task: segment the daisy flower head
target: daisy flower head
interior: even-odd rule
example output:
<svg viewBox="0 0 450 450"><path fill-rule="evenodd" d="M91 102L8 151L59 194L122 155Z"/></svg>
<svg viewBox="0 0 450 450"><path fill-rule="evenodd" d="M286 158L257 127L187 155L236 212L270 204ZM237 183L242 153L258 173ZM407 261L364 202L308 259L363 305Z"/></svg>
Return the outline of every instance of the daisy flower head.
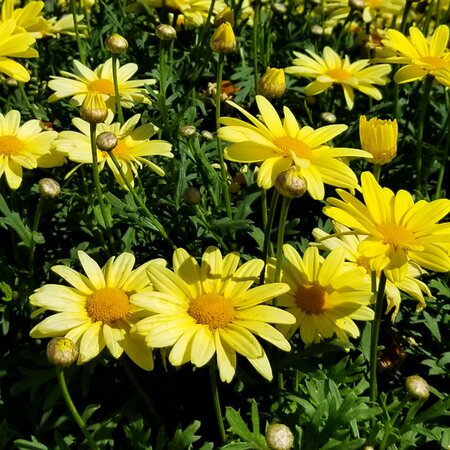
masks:
<svg viewBox="0 0 450 450"><path fill-rule="evenodd" d="M386 280L385 292L387 301L387 306L386 315L392 310L392 320L394 322L399 311L402 298L401 291L407 294L418 302L416 309L421 311L426 305L424 294L431 299L432 295L427 285L417 278L425 272L415 265L409 262L406 272L401 280ZM341 224L334 222L334 228L337 234L333 236L318 228L315 228L312 233L315 238L319 242L318 247L330 251L341 247L345 252L345 260L352 265L363 267L366 271L367 282L371 283L371 276L372 272L368 263L368 259L359 252L359 244L367 237L351 233L350 229ZM380 272L375 272L377 279L379 279L381 274Z"/></svg>
<svg viewBox="0 0 450 450"><path fill-rule="evenodd" d="M420 267L439 272L446 272L450 270L450 223L436 223L450 213L450 200L442 199L431 201L420 200L415 203L411 194L405 190L400 190L396 193L389 189L381 187L370 172L363 172L361 176L361 187L364 203L349 193L339 189L336 191L341 198L327 198L329 205L324 208L324 213L336 221L348 227L357 234L367 236L358 244L358 252L368 260L369 268L378 272L385 271L387 278L393 281L401 281L407 272L410 261Z"/></svg>
<svg viewBox="0 0 450 450"><path fill-rule="evenodd" d="M431 37L428 40L419 29L415 27L409 27L409 37L394 29L387 30L387 39L381 40L384 47L393 52L395 52L393 56L389 56L385 58L386 61L398 64L404 64L404 66L398 70L394 76L394 81L400 84L420 80L424 78L428 75L434 76L437 81L447 87L450 87L450 52L448 48L449 36L449 27L446 25L440 25L434 31Z"/></svg>
<svg viewBox="0 0 450 450"><path fill-rule="evenodd" d="M390 64L380 64L369 66L369 59L362 59L352 63L347 55L342 59L331 47L324 47L323 56L318 55L312 51L306 50L308 55L297 52L293 52L296 57L293 61L293 65L285 69L286 73L300 77L315 78L315 80L306 86L304 90L305 95L310 96L317 95L325 91L337 83L342 86L347 107L351 110L354 105L354 91L355 89L377 100L381 100L382 96L381 91L373 85L385 85L390 81L387 77L391 70Z"/></svg>
<svg viewBox="0 0 450 450"><path fill-rule="evenodd" d="M232 161L247 163L262 163L257 174L257 182L260 187L268 189L274 185L275 181L280 174L295 166L298 171L298 175L304 178L307 184L307 190L314 199L320 200L324 199L324 184L347 188L355 188L358 183L355 175L348 165L339 159L349 157L372 157L369 153L360 150L345 148L332 148L326 143L346 130L347 125L328 125L315 130L308 126L301 128L289 108L284 107L284 118L283 123L275 109L267 99L258 95L256 101L261 115L262 121L250 114L232 101L227 102L242 113L251 123L235 118L221 117L220 122L225 126L219 129L218 136L225 141L233 142L225 150L225 157Z"/></svg>
<svg viewBox="0 0 450 450"><path fill-rule="evenodd" d="M171 152L172 144L166 141L157 139L151 140L156 130L155 126L150 123L139 126L140 114L136 114L123 124L117 123L99 123L96 127L97 136L105 132L109 132L116 136L118 141L116 146L111 151L118 161L129 183L134 187L134 178L142 167L146 166L161 176L165 176L165 170L146 158L160 155L171 158L175 155ZM69 160L82 164L93 164L90 136L90 124L81 118L74 118L72 122L79 131L64 131L60 133L54 145L58 152L67 156ZM97 150L97 160L101 171L106 163L121 186L127 188L108 151Z"/></svg>
<svg viewBox="0 0 450 450"><path fill-rule="evenodd" d="M46 19L40 14L44 6L44 1L30 1L22 8L15 8L15 0L4 0L1 12L1 22L12 18L16 20L17 24L17 28L16 32L28 32L36 38L43 38L43 33L48 27Z"/></svg>
<svg viewBox="0 0 450 450"><path fill-rule="evenodd" d="M154 314L141 320L135 325L134 330L145 337L147 344L154 348L171 347L169 360L175 367L191 361L195 366L200 367L208 363L215 354L221 380L229 383L234 376L236 368L236 353L243 355L265 379L272 380L272 370L265 351L254 335L258 336L285 351L290 351L290 343L269 323L290 324L294 322L293 316L285 311L264 303L288 290L288 285L281 283L271 283L251 288L264 266L263 261L258 259L247 261L238 268L240 257L238 253L230 253L223 257L219 249L214 247L208 247L201 258L201 265L183 249L177 249L173 256L173 271L161 266L153 266L147 272L155 290L147 293L137 294L138 306Z"/></svg>
<svg viewBox="0 0 450 450"><path fill-rule="evenodd" d="M23 176L23 168L31 170L39 167L48 168L60 166L65 162L65 158L52 151L51 147L53 142L56 138L58 133L54 131L43 131L42 127L39 120L30 120L20 126L21 116L19 111L13 110L4 115L0 113L0 176L4 174L7 182L11 189L16 189L21 185Z"/></svg>
<svg viewBox="0 0 450 450"><path fill-rule="evenodd" d="M71 103L75 106L80 106L83 102L88 92L97 92L102 94L108 108L115 112L115 96L112 66L112 57L104 63L100 65L93 71L78 61L74 59L74 73L61 71L62 76L51 76L52 80L48 84L51 89L55 91L49 98L49 102L56 101L67 97L71 97ZM132 108L135 103L142 103L149 104L150 101L146 94L144 86L146 84L150 85L155 83L155 79L129 80L138 70L138 65L132 63L128 63L122 66L117 62L118 87L120 95L120 100L121 106L125 108Z"/></svg>
<svg viewBox="0 0 450 450"><path fill-rule="evenodd" d="M284 326L280 328L284 335L289 339L299 328L302 341L307 344L316 343L335 335L346 342L349 337L355 338L359 336L359 330L353 320L373 320L374 312L369 306L372 295L370 288L370 281L365 276L365 272L362 268L345 263L345 253L343 249L336 249L330 252L326 258L322 257L316 247L309 247L302 257L290 244L285 244L283 248L284 260L281 266L281 281L286 283L291 287L288 292L278 297L278 304L296 317L296 323L289 326ZM267 276L270 280L275 270L275 262L271 262L267 268Z"/></svg>
<svg viewBox="0 0 450 450"><path fill-rule="evenodd" d="M51 270L65 280L70 286L55 284L47 284L37 289L30 297L30 304L55 312L36 325L30 332L32 338L65 337L73 341L79 348L78 364L83 364L99 355L106 345L113 358L118 358L125 352L137 365L145 370L152 370L153 366L152 351L139 336L131 336L130 330L136 320L142 317L142 311L134 302L135 296L139 293L151 291L152 287L145 271L149 266L166 264L164 260L153 260L133 269L135 258L131 253L123 253L116 257L111 257L102 268L86 253L79 251L78 256L85 275L63 265L54 266Z"/></svg>

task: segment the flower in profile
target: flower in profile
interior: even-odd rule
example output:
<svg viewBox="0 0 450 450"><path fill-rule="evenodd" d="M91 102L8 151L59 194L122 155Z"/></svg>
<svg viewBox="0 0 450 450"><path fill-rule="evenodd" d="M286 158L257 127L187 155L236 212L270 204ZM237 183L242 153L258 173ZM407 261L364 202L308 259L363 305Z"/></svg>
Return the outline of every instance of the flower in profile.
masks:
<svg viewBox="0 0 450 450"><path fill-rule="evenodd" d="M26 32L31 34L37 39L42 38L44 32L48 27L46 19L40 14L44 6L44 1L30 1L22 8L15 8L15 0L4 0L1 12L1 21L3 22L9 19L15 19L17 26L16 32Z"/></svg>
<svg viewBox="0 0 450 450"><path fill-rule="evenodd" d="M302 258L296 250L289 244L283 245L284 260L281 267L281 281L287 283L290 287L290 291L278 297L278 305L284 307L297 318L295 324L280 328L288 339L299 329L302 341L307 344L319 342L334 335L345 341L350 337L355 338L359 336L359 330L353 320L373 320L374 312L369 306L372 295L370 288L370 281L365 276L365 269L345 263L345 253L343 249L334 249L325 259L320 255L317 248L313 247L307 248ZM272 261L267 268L267 278L272 279L276 262Z"/></svg>
<svg viewBox="0 0 450 450"><path fill-rule="evenodd" d="M386 314L393 310L391 318L394 322L401 306L401 292L406 293L417 301L417 310L422 310L426 305L424 294L428 297L433 297L427 285L418 279L419 276L425 273L409 261L406 273L401 280L393 280L387 279L385 289L387 304ZM350 229L339 223L334 223L334 228L336 232L336 236L332 236L319 228L315 228L312 233L319 243L319 247L331 251L338 247L344 249L346 261L355 266L360 266L366 270L367 283L371 283L371 272L367 258L360 253L359 248L359 244L367 237L349 233ZM381 276L381 272L375 272L377 279Z"/></svg>
<svg viewBox="0 0 450 450"><path fill-rule="evenodd" d="M113 111L115 110L115 102L114 85L112 67L112 57L103 64L99 65L96 69L92 70L87 67L78 61L74 60L74 74L61 70L62 77L58 76L51 76L52 80L48 84L51 89L55 91L48 99L51 102L59 100L67 97L71 97L71 103L75 106L80 106L83 102L88 92L97 92L102 94L107 107ZM136 103L150 103L145 91L144 84L154 84L155 80L151 79L137 80L129 80L136 73L138 66L132 62L121 66L117 63L118 87L120 95L120 102L123 108L131 108Z"/></svg>
<svg viewBox="0 0 450 450"><path fill-rule="evenodd" d="M361 176L361 186L364 203L351 194L340 189L336 191L342 199L328 198L329 206L324 207L324 213L336 221L348 227L357 234L367 236L359 243L358 252L367 259L370 269L380 272L384 270L388 279L392 281L401 281L407 273L410 261L425 269L441 272L450 271L450 223L436 223L450 212L450 199L440 199L429 202L421 200L415 203L411 193L401 189L395 194L390 189L381 187L370 172L363 172Z"/></svg>
<svg viewBox="0 0 450 450"><path fill-rule="evenodd" d="M389 163L396 156L397 152L398 126L396 119L392 120L385 120L374 118L367 120L365 116L360 116L359 127L361 146L362 149L367 151L373 155L373 158L369 161L374 164L381 165Z"/></svg>
<svg viewBox="0 0 450 450"><path fill-rule="evenodd" d="M382 40L383 45L394 54L385 58L386 61L398 64L405 64L405 66L399 69L394 76L394 81L398 83L407 83L422 79L429 75L434 76L438 82L450 88L450 52L447 47L450 33L448 25L440 25L434 31L429 41L417 27L409 27L409 39L400 32L394 29L387 30L387 34L388 38Z"/></svg>
<svg viewBox="0 0 450 450"><path fill-rule="evenodd" d="M20 126L21 116L19 111L13 110L4 115L0 113L0 176L4 174L7 182L11 189L16 189L22 184L23 168L32 170L38 167L47 168L59 166L63 164L65 160L63 156L59 155L51 150L51 145L56 138L58 133L54 131L43 131L41 124L38 120L30 120Z"/></svg>
<svg viewBox="0 0 450 450"><path fill-rule="evenodd" d="M324 47L323 58L310 50L306 50L309 56L298 52L294 52L296 59L292 60L294 65L286 68L285 72L300 77L315 78L315 80L306 86L304 90L305 95L312 96L322 93L331 87L335 84L340 84L343 89L346 102L348 108L352 109L354 105L354 89L358 90L363 93L377 100L381 100L382 96L381 92L374 85L383 85L387 84L389 80L387 77L391 70L390 64L380 64L369 66L369 60L362 59L352 63L347 55L342 59L331 47Z"/></svg>
<svg viewBox="0 0 450 450"><path fill-rule="evenodd" d="M28 82L30 79L30 74L21 64L10 58L30 58L38 56L38 52L29 46L35 43L35 39L30 33L24 32L15 33L17 22L13 18L0 22L0 73L4 73L8 76L20 82Z"/></svg>
<svg viewBox="0 0 450 450"><path fill-rule="evenodd" d="M58 337L62 336L72 340L79 349L78 364L82 364L97 356L106 346L113 357L118 359L124 351L136 364L145 370L152 370L153 366L152 351L143 340L131 335L129 331L136 320L142 317L142 311L133 301L137 294L153 290L145 272L148 267L164 264L164 260L154 260L146 263L133 270L135 259L131 253L123 253L116 257L111 257L102 269L87 253L79 251L78 256L86 276L64 265L53 266L52 270L71 285L47 284L37 289L30 297L30 304L55 312L36 325L30 332L30 337L37 338Z"/></svg>
<svg viewBox="0 0 450 450"><path fill-rule="evenodd" d="M162 140L150 140L156 130L152 124L148 123L137 127L141 116L138 114L133 116L122 125L118 123L99 123L96 128L97 136L105 132L109 132L117 136L118 142L112 152L117 159L128 181L134 187L134 178L142 167L146 166L161 176L165 175L164 170L145 157L159 155L171 158L175 155L171 151L172 146L169 142ZM60 133L54 144L57 151L67 156L69 160L83 164L93 164L90 137L90 127L89 123L79 118L74 118L72 122L79 131L64 131ZM108 152L97 149L97 157L100 171L107 164L122 187L127 188Z"/></svg>
<svg viewBox="0 0 450 450"><path fill-rule="evenodd" d="M237 109L251 121L252 125L239 119L222 117L219 121L226 126L219 129L218 136L222 139L233 143L225 149L225 157L232 161L247 163L262 162L257 175L257 184L267 190L273 186L279 174L288 170L294 165L297 169L297 175L306 181L308 193L315 199L322 200L324 196L324 184L353 189L358 185L356 176L349 166L337 158L356 157L371 157L370 154L361 150L345 148L332 148L325 144L347 129L347 125L328 125L315 130L308 126L300 128L295 117L288 107L284 108L284 122L281 121L275 109L267 99L258 95L256 101L263 121L261 121L233 102L227 102Z"/></svg>
<svg viewBox="0 0 450 450"><path fill-rule="evenodd" d="M268 98L279 98L285 93L286 89L286 84L284 70L275 68L268 67L265 73L262 78L258 82L258 92L262 95Z"/></svg>
<svg viewBox="0 0 450 450"><path fill-rule="evenodd" d="M259 373L268 380L272 380L272 370L265 352L255 335L261 337L284 351L290 351L290 345L280 332L269 323L290 324L295 320L290 313L263 303L287 291L288 285L281 283L273 283L251 288L264 266L263 261L258 259L249 260L238 268L240 258L238 253L230 253L223 257L219 249L209 246L202 256L201 265L183 249L176 249L173 258L173 271L161 266L152 266L147 272L156 291L136 294L137 305L154 314L139 321L134 328L137 333L144 335L148 345L153 348L172 347L168 359L175 367L191 361L195 366L200 367L208 363L215 353L221 380L229 383L234 376L236 368L236 352L246 357Z"/></svg>
<svg viewBox="0 0 450 450"><path fill-rule="evenodd" d="M70 35L71 36L75 36L75 29L74 18L72 14L65 14L59 18L55 17L49 18L47 21L47 26L42 32L43 37L57 37L62 34ZM82 23L85 17L84 15L76 15L76 19L78 27L79 32L81 33L88 27Z"/></svg>
<svg viewBox="0 0 450 450"><path fill-rule="evenodd" d="M233 51L236 47L236 40L234 32L232 26L229 22L225 22L218 26L215 30L210 43L211 47L214 52L221 53L228 53Z"/></svg>

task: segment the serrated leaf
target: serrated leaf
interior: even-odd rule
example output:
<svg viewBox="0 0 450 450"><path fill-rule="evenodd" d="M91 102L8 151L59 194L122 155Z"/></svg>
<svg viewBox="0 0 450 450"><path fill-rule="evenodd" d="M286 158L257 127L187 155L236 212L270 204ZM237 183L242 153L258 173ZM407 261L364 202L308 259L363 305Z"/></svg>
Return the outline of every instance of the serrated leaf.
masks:
<svg viewBox="0 0 450 450"><path fill-rule="evenodd" d="M168 447L168 450L183 450L189 448L190 445L200 439L200 436L194 434L199 429L201 424L200 421L196 420L184 430L177 429L173 438Z"/></svg>
<svg viewBox="0 0 450 450"><path fill-rule="evenodd" d="M43 444L39 442L33 437L32 436L32 441L28 441L23 439L18 439L14 441L14 444L18 449L23 450L48 450L48 447Z"/></svg>

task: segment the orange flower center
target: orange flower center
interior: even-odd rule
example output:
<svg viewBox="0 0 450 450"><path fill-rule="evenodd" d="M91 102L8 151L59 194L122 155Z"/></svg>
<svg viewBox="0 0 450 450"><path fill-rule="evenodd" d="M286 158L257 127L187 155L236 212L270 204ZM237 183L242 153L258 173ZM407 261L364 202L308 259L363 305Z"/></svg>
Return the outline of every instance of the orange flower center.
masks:
<svg viewBox="0 0 450 450"><path fill-rule="evenodd" d="M424 56L419 58L419 61L427 66L429 66L429 70L435 70L442 69L447 67L450 68L450 62L438 57L434 56Z"/></svg>
<svg viewBox="0 0 450 450"><path fill-rule="evenodd" d="M14 136L0 136L0 154L8 156L15 155L19 153L23 149L24 145L21 140Z"/></svg>
<svg viewBox="0 0 450 450"><path fill-rule="evenodd" d="M345 70L343 69L338 68L334 69L331 69L326 72L326 74L338 82L342 82L352 78L352 74Z"/></svg>
<svg viewBox="0 0 450 450"><path fill-rule="evenodd" d="M102 94L106 94L110 95L114 94L114 85L112 81L107 79L99 79L89 83L88 88L89 91L98 92Z"/></svg>
<svg viewBox="0 0 450 450"><path fill-rule="evenodd" d="M366 271L367 273L371 273L371 271L368 258L364 256L359 256L356 262L357 262L358 266L363 267Z"/></svg>
<svg viewBox="0 0 450 450"><path fill-rule="evenodd" d="M204 294L191 301L189 308L188 314L196 320L198 324L208 325L211 330L214 330L218 328L223 328L233 320L235 316L235 310L230 301L221 295L217 294Z"/></svg>
<svg viewBox="0 0 450 450"><path fill-rule="evenodd" d="M118 144L117 145L113 150L113 152L114 156L118 157L125 156L129 154L130 149L125 143L123 140L119 140Z"/></svg>
<svg viewBox="0 0 450 450"><path fill-rule="evenodd" d="M296 304L301 310L307 314L318 314L325 310L327 305L328 294L324 288L318 284L312 284L310 285L302 285L298 287L296 294Z"/></svg>
<svg viewBox="0 0 450 450"><path fill-rule="evenodd" d="M312 155L312 151L308 145L298 139L288 136L283 136L275 139L274 142L277 147L281 149L285 157L290 156L291 152L293 152L299 157L305 159L311 159Z"/></svg>
<svg viewBox="0 0 450 450"><path fill-rule="evenodd" d="M384 224L379 224L376 229L382 234L384 238L383 242L395 248L400 247L404 247L415 242L415 237L413 233L409 230L402 226L394 223L388 223Z"/></svg>
<svg viewBox="0 0 450 450"><path fill-rule="evenodd" d="M88 315L93 322L102 321L100 322L109 324L126 317L129 312L129 298L127 294L120 289L116 288L106 287L97 290L86 299L85 307Z"/></svg>

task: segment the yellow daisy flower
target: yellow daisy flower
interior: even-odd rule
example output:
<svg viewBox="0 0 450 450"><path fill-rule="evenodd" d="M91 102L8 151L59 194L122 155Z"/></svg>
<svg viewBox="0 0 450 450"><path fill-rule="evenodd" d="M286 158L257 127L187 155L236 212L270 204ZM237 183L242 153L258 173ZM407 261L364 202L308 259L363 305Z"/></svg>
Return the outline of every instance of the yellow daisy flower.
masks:
<svg viewBox="0 0 450 450"><path fill-rule="evenodd" d="M30 74L22 65L10 58L29 58L38 56L38 52L29 46L35 43L35 39L30 33L24 32L15 33L17 22L13 19L9 19L3 22L0 22L0 73L4 73L20 82L28 82L30 79Z"/></svg>
<svg viewBox="0 0 450 450"><path fill-rule="evenodd" d="M283 251L285 259L282 264L281 281L287 283L290 287L289 292L278 297L278 305L283 307L297 318L294 325L280 328L288 339L299 329L302 341L307 344L319 342L334 335L347 342L349 337L355 338L359 336L359 330L353 320L373 320L374 312L369 306L372 295L370 288L370 281L365 276L365 271L360 267L344 263L345 253L343 249L335 249L325 258L319 255L318 249L310 246L305 252L302 258L296 250L289 244L284 244ZM267 279L272 279L276 264L272 262L267 266Z"/></svg>
<svg viewBox="0 0 450 450"><path fill-rule="evenodd" d="M51 151L52 142L56 139L58 133L54 131L43 131L39 120L30 120L20 126L21 117L20 112L13 110L4 115L0 113L0 176L5 175L7 183L11 189L16 189L21 185L23 173L23 168L28 169L34 169L38 167L48 168L63 165L65 158Z"/></svg>
<svg viewBox="0 0 450 450"><path fill-rule="evenodd" d="M78 61L74 60L74 74L65 71L61 71L63 77L57 76L51 76L52 80L48 84L51 89L55 91L49 98L49 102L56 101L66 97L72 97L71 102L74 106L80 106L83 102L87 92L92 91L101 93L108 108L114 112L115 108L114 87L112 67L112 57L103 64L99 65L96 69L92 70L87 67ZM122 66L117 62L118 82L118 87L120 94L122 107L127 108L131 108L136 103L150 103L145 91L144 84L153 84L157 81L153 79L135 80L129 80L136 72L139 66L133 63L129 63Z"/></svg>
<svg viewBox="0 0 450 450"><path fill-rule="evenodd" d="M436 223L450 212L450 199L441 199L430 202L422 200L415 203L410 193L402 189L395 194L390 189L381 187L370 172L363 172L361 176L362 194L365 204L349 193L342 190L336 190L342 200L334 198L326 199L330 206L324 207L324 213L333 219L350 228L356 233L367 237L358 246L359 253L368 259L370 269L380 272L384 270L388 278L393 281L401 281L407 272L410 261L426 269L441 272L450 271L450 223Z"/></svg>
<svg viewBox="0 0 450 450"><path fill-rule="evenodd" d="M394 76L394 81L398 83L406 83L422 79L428 75L434 76L436 80L445 86L450 88L450 52L447 47L449 40L449 27L446 25L440 25L435 30L429 41L417 27L409 27L409 39L399 31L392 29L387 30L388 39L383 39L382 42L384 46L396 54L385 58L386 61L398 64L405 64L405 66L398 70Z"/></svg>
<svg viewBox="0 0 450 450"><path fill-rule="evenodd" d="M256 96L256 101L262 118L262 122L230 100L228 103L237 109L251 121L253 125L239 119L222 117L219 121L226 126L219 129L218 136L222 139L234 143L225 149L225 157L230 160L243 163L262 162L257 175L257 184L267 190L273 186L278 175L294 166L298 169L299 176L303 177L306 181L308 191L313 198L320 200L324 198L324 184L353 189L357 186L357 178L348 165L337 158L346 157L371 157L370 154L361 150L345 148L332 148L325 144L347 129L347 125L331 125L322 127L315 130L308 126L300 128L295 117L288 107L284 108L284 122L281 121L275 109L267 99L261 96Z"/></svg>
<svg viewBox="0 0 450 450"><path fill-rule="evenodd" d="M31 34L37 39L43 37L43 32L47 27L47 22L45 18L40 15L44 5L44 1L33 1L29 2L22 8L15 8L15 0L4 0L1 12L1 21L5 21L9 19L15 19L17 23L17 28L16 32L23 32L25 31Z"/></svg>
<svg viewBox="0 0 450 450"><path fill-rule="evenodd" d="M319 94L328 89L335 84L342 85L347 106L351 110L354 105L354 89L358 90L363 93L377 100L381 100L382 96L381 91L372 85L386 85L390 80L386 77L390 72L392 67L388 64L380 64L369 67L369 60L364 59L351 63L348 55L341 59L337 53L330 47L325 47L323 53L323 58L310 50L306 50L310 56L298 52L294 52L296 59L292 60L294 65L286 68L286 73L300 77L315 78L315 80L306 86L304 90L305 95L312 96Z"/></svg>
<svg viewBox="0 0 450 450"><path fill-rule="evenodd" d="M290 351L290 345L278 330L268 323L289 324L294 322L292 315L278 308L262 304L287 291L289 287L282 283L271 283L249 289L256 280L264 265L263 261L258 259L251 260L238 267L240 258L238 253L233 252L223 257L219 249L212 247L208 247L202 257L201 265L183 249L176 249L173 258L173 272L161 266L152 266L147 272L154 287L154 292L136 294L137 305L154 314L137 322L134 328L137 333L144 335L148 345L153 348L172 347L168 359L175 367L190 361L197 367L205 366L216 353L217 362L221 380L229 383L234 376L236 368L236 352L246 357L259 373L268 380L272 380L272 370L265 351L254 335L261 337L284 351Z"/></svg>
<svg viewBox="0 0 450 450"><path fill-rule="evenodd" d="M117 136L119 144L111 151L117 159L128 181L134 187L134 178L144 164L159 175L164 177L165 173L162 168L144 157L149 156L155 156L159 155L171 158L175 155L171 152L172 144L163 140L149 140L155 133L155 126L149 123L136 127L140 119L140 114L136 114L123 124L117 123L98 123L96 129L97 136L104 132L110 132ZM53 145L57 151L65 155L72 161L84 164L93 164L90 136L90 124L79 118L75 118L71 121L80 132L72 131L62 131ZM122 187L126 187L108 152L97 149L97 158L99 165L99 170L103 169L106 163Z"/></svg>
<svg viewBox="0 0 450 450"><path fill-rule="evenodd" d="M401 290L418 301L416 310L422 310L426 305L423 293L428 297L433 297L427 285L417 278L425 272L412 263L408 263L407 271L401 280L386 280L386 284L385 291L388 304L386 314L393 310L392 317L391 317L394 322L399 311L401 302ZM353 265L363 267L366 271L367 282L371 283L371 272L367 258L360 253L359 249L359 245L365 236L349 234L350 229L339 223L334 223L334 227L339 236L331 236L319 228L315 228L312 233L319 243L319 247L326 249L330 251L336 248L343 248L345 251L345 259ZM376 272L377 279L380 277L380 272Z"/></svg>
<svg viewBox="0 0 450 450"><path fill-rule="evenodd" d="M79 348L78 364L82 364L96 357L106 346L113 357L118 359L124 351L136 364L145 370L152 370L153 366L152 351L139 336L131 336L129 332L135 321L142 317L142 310L135 304L134 300L137 294L153 290L146 274L146 268L166 263L162 260L154 260L146 263L133 270L135 259L131 253L123 253L116 257L111 257L102 269L91 257L79 250L78 256L86 276L64 265L52 266L52 270L71 285L47 284L37 289L30 297L30 303L35 306L56 312L35 326L29 334L34 338L42 338L63 336L72 340Z"/></svg>

